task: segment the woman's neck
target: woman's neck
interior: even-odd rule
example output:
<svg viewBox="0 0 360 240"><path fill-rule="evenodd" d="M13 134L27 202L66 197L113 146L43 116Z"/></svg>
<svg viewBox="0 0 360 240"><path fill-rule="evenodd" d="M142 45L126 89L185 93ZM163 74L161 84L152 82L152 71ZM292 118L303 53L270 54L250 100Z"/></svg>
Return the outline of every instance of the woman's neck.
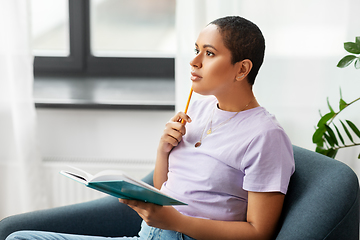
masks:
<svg viewBox="0 0 360 240"><path fill-rule="evenodd" d="M228 93L222 96L214 96L217 98L218 102L218 106L221 110L233 112L237 112L246 110L254 108L260 106L255 97L251 89L252 88L248 89L235 91L235 90Z"/></svg>

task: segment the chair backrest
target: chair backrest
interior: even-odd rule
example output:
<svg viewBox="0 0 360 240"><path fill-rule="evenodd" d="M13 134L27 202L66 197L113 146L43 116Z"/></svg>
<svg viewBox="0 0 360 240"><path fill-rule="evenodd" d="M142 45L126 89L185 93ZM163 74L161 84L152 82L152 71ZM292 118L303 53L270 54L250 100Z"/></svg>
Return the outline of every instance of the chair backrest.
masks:
<svg viewBox="0 0 360 240"><path fill-rule="evenodd" d="M290 181L288 192L286 196L284 205L279 233L276 239L279 240L289 239L294 240L324 239L328 240L333 239L359 240L359 185L357 176L346 164L317 153L294 146L295 168L295 172Z"/></svg>

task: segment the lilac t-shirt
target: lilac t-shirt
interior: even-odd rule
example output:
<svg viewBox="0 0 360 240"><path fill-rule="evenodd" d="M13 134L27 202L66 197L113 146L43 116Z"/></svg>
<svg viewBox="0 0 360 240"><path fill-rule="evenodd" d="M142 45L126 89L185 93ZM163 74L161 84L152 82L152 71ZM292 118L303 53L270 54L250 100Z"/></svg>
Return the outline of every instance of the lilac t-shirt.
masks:
<svg viewBox="0 0 360 240"><path fill-rule="evenodd" d="M196 101L191 104L188 113L193 122L186 124L187 131L179 145L173 149L169 156L169 165L168 180L163 184L161 191L188 204L184 206L174 206L178 211L189 216L218 220L231 221L246 221L247 202L248 196L247 191L262 192L279 192L286 193L290 178L294 170L294 163L292 145L286 134L274 117L267 112L262 106L241 112L234 117L234 112L221 111L217 106L217 100L214 96L203 100ZM195 145L203 135L201 147L196 148ZM213 133L206 135L211 123Z"/></svg>

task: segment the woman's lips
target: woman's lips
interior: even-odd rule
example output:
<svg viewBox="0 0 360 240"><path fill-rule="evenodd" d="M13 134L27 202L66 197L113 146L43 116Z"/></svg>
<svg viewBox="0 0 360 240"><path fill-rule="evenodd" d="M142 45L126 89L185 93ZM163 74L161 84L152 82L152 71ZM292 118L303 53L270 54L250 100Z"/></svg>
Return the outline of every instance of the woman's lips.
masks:
<svg viewBox="0 0 360 240"><path fill-rule="evenodd" d="M193 81L196 81L201 79L202 77L198 75L194 72L191 72L191 77L189 78Z"/></svg>

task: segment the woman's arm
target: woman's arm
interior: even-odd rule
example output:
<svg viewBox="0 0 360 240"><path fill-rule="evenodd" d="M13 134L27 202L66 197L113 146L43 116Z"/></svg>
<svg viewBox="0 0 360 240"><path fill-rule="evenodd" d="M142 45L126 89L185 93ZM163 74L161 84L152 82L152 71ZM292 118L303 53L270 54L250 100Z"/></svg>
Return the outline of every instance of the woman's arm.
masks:
<svg viewBox="0 0 360 240"><path fill-rule="evenodd" d="M281 213L285 194L277 192L260 193L254 192L249 192L248 199L247 221L243 222L239 221L221 221L204 219L185 216L172 207L165 207L133 200L120 200L124 203L127 204L139 214L149 226L157 227L158 228L177 231L199 240L204 239L225 239L244 239L248 240L257 239L272 239L277 230L277 226Z"/></svg>
<svg viewBox="0 0 360 240"><path fill-rule="evenodd" d="M203 219L197 219L186 217L182 218L181 226L179 222L179 231L194 238L199 240L202 239L245 239L249 240L254 239L273 239L277 229L277 225L281 214L285 194L279 193L261 193L249 192L247 216L247 222L236 222L214 221Z"/></svg>
<svg viewBox="0 0 360 240"><path fill-rule="evenodd" d="M174 147L178 145L186 131L185 124L191 121L190 117L182 112L178 112L166 125L163 134L161 137L159 145L157 151L157 156L154 173L153 181L156 188L160 189L163 183L167 180L168 166L168 158L169 154ZM184 121L184 123L181 123L182 118Z"/></svg>

